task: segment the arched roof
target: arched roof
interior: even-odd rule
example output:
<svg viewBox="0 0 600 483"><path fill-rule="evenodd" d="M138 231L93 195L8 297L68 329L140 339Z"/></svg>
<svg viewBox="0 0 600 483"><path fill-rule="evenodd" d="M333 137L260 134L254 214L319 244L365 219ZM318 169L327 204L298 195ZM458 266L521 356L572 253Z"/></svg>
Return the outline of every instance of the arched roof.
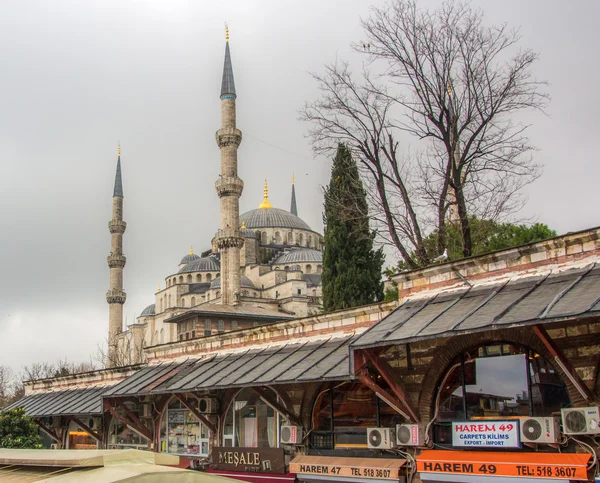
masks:
<svg viewBox="0 0 600 483"><path fill-rule="evenodd" d="M280 256L274 260L273 265L293 263L304 263L311 262L322 263L323 259L323 253L317 250L312 249L308 248L300 248L298 249L293 249L285 252Z"/></svg>
<svg viewBox="0 0 600 483"><path fill-rule="evenodd" d="M247 229L272 228L281 228L288 229L288 228L313 231L305 221L287 211L276 208L259 208L240 215L240 227L243 221Z"/></svg>
<svg viewBox="0 0 600 483"><path fill-rule="evenodd" d="M195 260L187 264L180 269L178 273L203 272L218 272L220 269L220 264L217 258L212 256L206 256Z"/></svg>
<svg viewBox="0 0 600 483"><path fill-rule="evenodd" d="M240 284L241 288L249 288L254 289L256 288L252 281L247 277L241 274L240 279L241 277ZM221 278L222 277L218 276L212 282L210 286L210 289L214 289L222 287L221 286Z"/></svg>
<svg viewBox="0 0 600 483"><path fill-rule="evenodd" d="M151 316L155 315L155 304L152 304L148 306L141 312L140 317Z"/></svg>
<svg viewBox="0 0 600 483"><path fill-rule="evenodd" d="M181 259L180 264L187 264L192 262L201 258L200 256L194 253L190 253L188 254L187 254Z"/></svg>

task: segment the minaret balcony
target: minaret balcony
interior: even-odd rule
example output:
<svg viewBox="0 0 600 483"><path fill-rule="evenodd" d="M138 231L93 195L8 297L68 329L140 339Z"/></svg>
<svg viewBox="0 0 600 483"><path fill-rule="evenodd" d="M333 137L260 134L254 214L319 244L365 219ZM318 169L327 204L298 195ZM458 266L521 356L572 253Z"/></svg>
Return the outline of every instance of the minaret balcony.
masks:
<svg viewBox="0 0 600 483"><path fill-rule="evenodd" d="M244 243L244 238L242 234L239 230L235 229L227 229L225 230L218 230L216 236L216 243L218 248L241 248Z"/></svg>
<svg viewBox="0 0 600 483"><path fill-rule="evenodd" d="M240 130L235 128L222 128L216 132L216 140L219 147L220 148L231 146L239 147L241 143L242 139L242 134Z"/></svg>
<svg viewBox="0 0 600 483"><path fill-rule="evenodd" d="M117 233L122 234L125 232L127 224L124 221L120 220L112 219L114 220L109 221L108 225L110 233L113 234Z"/></svg>
<svg viewBox="0 0 600 483"><path fill-rule="evenodd" d="M109 268L122 268L125 266L126 262L126 257L122 255L116 255L112 254L107 257L107 260Z"/></svg>
<svg viewBox="0 0 600 483"><path fill-rule="evenodd" d="M112 289L106 292L106 299L109 304L124 304L126 300L126 294L123 290L117 289Z"/></svg>
<svg viewBox="0 0 600 483"><path fill-rule="evenodd" d="M215 185L218 196L220 197L232 195L241 196L244 186L244 184L242 180L236 176L237 177L222 176L216 181Z"/></svg>

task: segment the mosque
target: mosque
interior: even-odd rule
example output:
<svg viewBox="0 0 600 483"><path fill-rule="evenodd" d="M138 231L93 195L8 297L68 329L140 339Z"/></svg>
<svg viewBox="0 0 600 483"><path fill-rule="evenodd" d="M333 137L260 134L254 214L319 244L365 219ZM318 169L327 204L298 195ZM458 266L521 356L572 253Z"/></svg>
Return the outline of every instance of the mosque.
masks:
<svg viewBox="0 0 600 483"><path fill-rule="evenodd" d="M123 186L119 148L113 196L113 217L109 224L112 241L108 263L110 270L110 289L107 293L109 308L109 337L108 366L118 366L144 361L144 347L192 339L311 315L318 312L321 304L322 282L323 237L298 216L294 180L292 175L290 211L274 208L269 201L267 179L264 183L264 198L258 208L239 215L239 201L244 185L238 174L237 152L243 135L236 125L236 94L230 50L227 41L221 90L221 127L216 134L216 140L221 152L221 171L215 185L220 201L220 226L207 249L198 255L191 249L165 278L164 288L158 287L153 303L144 308L137 320L123 331L123 305L127 299L123 287L123 272L126 262L122 248L126 224L123 218Z"/></svg>

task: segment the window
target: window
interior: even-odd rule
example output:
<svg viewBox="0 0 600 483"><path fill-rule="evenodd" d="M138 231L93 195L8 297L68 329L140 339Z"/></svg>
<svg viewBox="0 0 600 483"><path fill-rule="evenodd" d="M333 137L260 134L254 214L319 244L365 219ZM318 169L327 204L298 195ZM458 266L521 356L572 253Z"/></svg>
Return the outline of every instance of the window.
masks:
<svg viewBox="0 0 600 483"><path fill-rule="evenodd" d="M293 245L293 236L292 232L288 232L287 239L287 244L289 245Z"/></svg>
<svg viewBox="0 0 600 483"><path fill-rule="evenodd" d="M218 331L219 333L223 333L225 330L225 324L223 320L218 320Z"/></svg>
<svg viewBox="0 0 600 483"><path fill-rule="evenodd" d="M320 274L322 273L322 265L317 265L317 272L315 273Z"/></svg>
<svg viewBox="0 0 600 483"><path fill-rule="evenodd" d="M171 280L169 278L167 281L167 286L168 288L171 284Z"/></svg>
<svg viewBox="0 0 600 483"><path fill-rule="evenodd" d="M206 276L206 280L207 282L211 282L212 280L212 274L208 273Z"/></svg>
<svg viewBox="0 0 600 483"><path fill-rule="evenodd" d="M209 336L212 335L212 327L211 320L209 319L205 319L204 326L204 334L205 336Z"/></svg>
<svg viewBox="0 0 600 483"><path fill-rule="evenodd" d="M223 425L223 439L225 447L252 447L275 448L279 446L279 430L282 419L279 414L250 389L242 389L235 397L228 408ZM272 391L270 391L274 400L278 396Z"/></svg>
<svg viewBox="0 0 600 483"><path fill-rule="evenodd" d="M160 333L160 343L163 344L164 342L164 328L161 328Z"/></svg>
<svg viewBox="0 0 600 483"><path fill-rule="evenodd" d="M193 279L192 280L192 275L190 274L188 274L187 279L187 283L190 284L192 283Z"/></svg>
<svg viewBox="0 0 600 483"><path fill-rule="evenodd" d="M112 418L109 428L108 445L108 449L140 449L144 450L148 448L148 439L127 426L116 418ZM123 403L132 413L139 417L139 407L137 404L127 401ZM117 410L119 414L124 415L123 409L119 408Z"/></svg>
<svg viewBox="0 0 600 483"><path fill-rule="evenodd" d="M183 276L180 276L179 279L179 283L183 283Z"/></svg>
<svg viewBox="0 0 600 483"><path fill-rule="evenodd" d="M316 401L313 412L313 425L314 429L311 434L311 446L316 449L329 450L347 448L367 448L367 427L393 427L406 421L403 417L377 397L374 392L360 383L347 383L337 387L333 385L321 392Z"/></svg>
<svg viewBox="0 0 600 483"><path fill-rule="evenodd" d="M191 299L191 305L192 307L196 305L196 298L193 296Z"/></svg>
<svg viewBox="0 0 600 483"><path fill-rule="evenodd" d="M297 289L297 295L302 295L302 291L299 287L299 289Z"/></svg>
<svg viewBox="0 0 600 483"><path fill-rule="evenodd" d="M168 297L168 303L167 307L171 307L172 305L172 301L171 294L169 294Z"/></svg>
<svg viewBox="0 0 600 483"><path fill-rule="evenodd" d="M278 298L279 297L279 293L277 290L275 293L275 298Z"/></svg>
<svg viewBox="0 0 600 483"><path fill-rule="evenodd" d="M281 237L280 232L276 231L275 234L275 243L279 245L280 243L281 245Z"/></svg>
<svg viewBox="0 0 600 483"><path fill-rule="evenodd" d="M202 276L201 274L197 274L196 277L196 281L197 283L201 283L202 281Z"/></svg>
<svg viewBox="0 0 600 483"><path fill-rule="evenodd" d="M173 399L169 404L161 420L160 441L160 451L167 453L181 455L195 455L208 456L209 432L207 427L203 424L177 399ZM187 401L193 405L197 405L197 399L191 398Z"/></svg>
<svg viewBox="0 0 600 483"><path fill-rule="evenodd" d="M181 306L184 307L186 306L186 302L184 298L182 298L181 301Z"/></svg>
<svg viewBox="0 0 600 483"><path fill-rule="evenodd" d="M307 264L305 268L305 273L307 274L311 274L312 272L312 266L309 264Z"/></svg>
<svg viewBox="0 0 600 483"><path fill-rule="evenodd" d="M456 420L509 419L524 416L549 416L570 404L568 393L565 386L551 364L534 351L517 344L501 343L478 347L464 352L451 363L439 386L435 413L434 440L441 444L451 444L451 422Z"/></svg>
<svg viewBox="0 0 600 483"><path fill-rule="evenodd" d="M267 233L263 231L261 234L261 243L263 244L267 244Z"/></svg>
<svg viewBox="0 0 600 483"><path fill-rule="evenodd" d="M237 321L231 321L231 329L232 331L237 330L238 330L238 325Z"/></svg>
<svg viewBox="0 0 600 483"><path fill-rule="evenodd" d="M303 234L301 233L300 232L297 236L298 241L298 245L302 245L303 243Z"/></svg>

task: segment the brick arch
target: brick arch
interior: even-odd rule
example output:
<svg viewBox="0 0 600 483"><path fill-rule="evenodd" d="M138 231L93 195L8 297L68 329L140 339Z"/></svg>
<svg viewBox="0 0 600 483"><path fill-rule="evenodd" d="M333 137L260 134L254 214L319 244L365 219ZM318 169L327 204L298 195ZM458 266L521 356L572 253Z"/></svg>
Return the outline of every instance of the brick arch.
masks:
<svg viewBox="0 0 600 483"><path fill-rule="evenodd" d="M444 345L436 349L436 355L424 377L419 398L418 408L422 422L429 422L432 416L438 385L444 376L451 362L463 352L469 349L486 344L503 342L520 344L534 350L551 363L565 384L572 404L576 406L584 401L561 368L554 365L552 356L534 332L526 328L508 329L484 332L458 336L448 339Z"/></svg>

